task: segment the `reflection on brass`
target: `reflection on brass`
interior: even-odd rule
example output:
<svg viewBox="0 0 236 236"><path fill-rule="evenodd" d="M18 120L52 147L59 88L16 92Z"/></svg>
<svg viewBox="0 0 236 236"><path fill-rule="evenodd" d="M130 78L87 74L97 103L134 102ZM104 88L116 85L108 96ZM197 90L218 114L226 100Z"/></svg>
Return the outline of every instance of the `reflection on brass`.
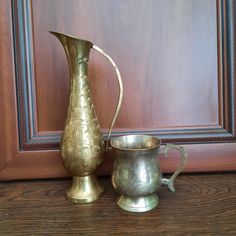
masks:
<svg viewBox="0 0 236 236"><path fill-rule="evenodd" d="M123 87L121 77L117 67L112 59L102 50L88 41L79 39L71 36L56 32L50 32L53 34L59 39L64 48L68 62L70 74L70 94L68 110L64 131L62 137L60 149L64 164L65 167L73 177L72 186L66 193L67 198L73 202L78 203L84 203L91 202L97 199L101 196L103 189L96 180L94 173L103 160L103 156L105 148L103 137L102 135L91 99L89 85L87 77L87 72L90 50L92 48L93 48L106 57L115 70L120 90L118 102L108 135L109 138L121 105L123 96Z"/></svg>
<svg viewBox="0 0 236 236"><path fill-rule="evenodd" d="M118 206L125 210L132 212L144 212L155 208L158 204L158 197L156 193L160 188L162 184L166 184L173 193L175 190L174 185L174 181L177 175L182 171L187 159L187 155L186 151L183 147L172 144L168 144L162 148L160 139L145 135L128 135L115 138L111 141L111 145L115 153L115 159L112 176L112 182L114 187L120 196L117 202ZM166 157L170 149L175 149L180 152L181 156L180 165L174 174L168 179L163 178L161 173L157 156L159 154L164 154Z"/></svg>

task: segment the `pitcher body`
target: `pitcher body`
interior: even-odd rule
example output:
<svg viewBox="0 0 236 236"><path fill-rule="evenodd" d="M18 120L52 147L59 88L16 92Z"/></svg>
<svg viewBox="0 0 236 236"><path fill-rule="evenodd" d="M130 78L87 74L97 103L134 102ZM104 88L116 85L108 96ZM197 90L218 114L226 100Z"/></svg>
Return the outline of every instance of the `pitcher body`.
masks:
<svg viewBox="0 0 236 236"><path fill-rule="evenodd" d="M70 54L70 64L71 83L69 103L66 122L62 137L61 146L61 155L64 161L65 166L73 176L77 176L81 177L89 175L96 170L102 161L104 149L104 143L103 138L92 102L90 92L87 76L87 71L89 56L89 52L92 45L85 41L80 40L79 43L82 46L78 46L77 39L73 44L73 38L71 43L70 41L68 50Z"/></svg>

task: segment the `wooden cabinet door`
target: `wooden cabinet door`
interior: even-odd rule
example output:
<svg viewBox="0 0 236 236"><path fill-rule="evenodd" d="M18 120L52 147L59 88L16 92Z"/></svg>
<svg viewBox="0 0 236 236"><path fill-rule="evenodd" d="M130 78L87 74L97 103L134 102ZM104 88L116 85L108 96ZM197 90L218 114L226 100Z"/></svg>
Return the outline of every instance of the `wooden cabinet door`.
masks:
<svg viewBox="0 0 236 236"><path fill-rule="evenodd" d="M148 134L162 138L163 143L177 143L186 147L189 157L185 170L187 172L212 171L227 171L236 169L235 98L235 0L180 0L176 1L158 0L141 1L137 0L119 1L101 0L52 0L48 1L38 0L0 0L0 174L0 180L15 179L59 177L67 175L62 163L58 149L66 115L69 91L69 78L67 61L62 47L55 37L49 33L50 30L62 32L92 41L111 55L121 71L124 83L124 101L112 136L134 133ZM115 75L110 65L93 51L89 63L89 77L92 95L98 118L105 137L116 105L118 87L114 79ZM168 158L160 158L163 172L171 172L175 170L178 162L178 154L173 151ZM114 155L110 151L97 173L102 174L110 174Z"/></svg>

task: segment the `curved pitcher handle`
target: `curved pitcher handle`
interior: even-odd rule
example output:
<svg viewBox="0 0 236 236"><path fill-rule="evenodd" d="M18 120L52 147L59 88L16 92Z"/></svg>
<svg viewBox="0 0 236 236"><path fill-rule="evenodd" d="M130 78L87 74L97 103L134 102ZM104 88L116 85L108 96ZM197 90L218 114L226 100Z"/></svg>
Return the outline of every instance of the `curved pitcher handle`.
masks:
<svg viewBox="0 0 236 236"><path fill-rule="evenodd" d="M162 179L162 184L163 184L167 185L172 192L175 192L174 183L175 178L178 176L183 169L186 163L187 159L187 152L185 148L181 146L173 144L168 144L164 147L165 148L158 153L160 154L164 154L164 155L166 158L169 152L169 151L174 149L180 152L181 156L180 157L180 163L178 168L174 173L169 179L163 178Z"/></svg>
<svg viewBox="0 0 236 236"><path fill-rule="evenodd" d="M119 113L123 98L123 84L120 73L117 66L111 57L100 48L98 46L94 45L91 47L100 53L107 58L108 61L112 64L113 68L115 71L117 79L119 86L119 96L115 111L111 124L107 138L107 140L105 148L106 152L108 150L109 140L111 133L112 130L118 115L118 113Z"/></svg>

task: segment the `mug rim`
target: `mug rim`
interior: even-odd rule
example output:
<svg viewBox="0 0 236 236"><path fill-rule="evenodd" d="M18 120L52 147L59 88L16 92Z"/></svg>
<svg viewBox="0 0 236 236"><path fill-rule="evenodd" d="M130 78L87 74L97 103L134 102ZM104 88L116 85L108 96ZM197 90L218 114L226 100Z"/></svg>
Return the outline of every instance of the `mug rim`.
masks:
<svg viewBox="0 0 236 236"><path fill-rule="evenodd" d="M124 135L116 137L112 139L111 139L110 143L111 147L118 150L127 151L146 151L154 149L161 146L161 140L160 138L149 135L136 134L133 134L129 135ZM152 139L158 142L154 145L149 147L141 148L130 148L120 147L114 144L114 140L115 141L120 138L129 137L133 137L131 136L136 137L144 137Z"/></svg>

